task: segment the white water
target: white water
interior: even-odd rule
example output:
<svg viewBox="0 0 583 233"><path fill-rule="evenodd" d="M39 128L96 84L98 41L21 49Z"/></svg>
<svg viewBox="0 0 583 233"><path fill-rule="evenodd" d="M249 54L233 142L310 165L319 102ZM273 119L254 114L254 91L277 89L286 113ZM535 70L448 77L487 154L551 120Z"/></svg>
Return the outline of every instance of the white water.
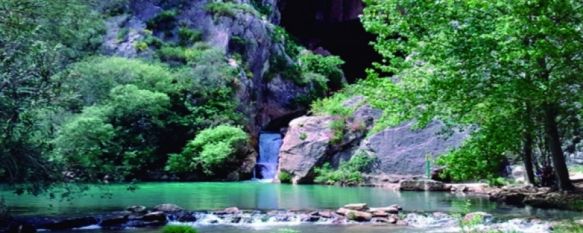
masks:
<svg viewBox="0 0 583 233"><path fill-rule="evenodd" d="M279 151L282 144L282 139L281 134L277 133L266 132L264 133L260 133L259 138L259 154L257 163L256 168L254 174L254 178L268 181L272 180L275 176L277 169Z"/></svg>

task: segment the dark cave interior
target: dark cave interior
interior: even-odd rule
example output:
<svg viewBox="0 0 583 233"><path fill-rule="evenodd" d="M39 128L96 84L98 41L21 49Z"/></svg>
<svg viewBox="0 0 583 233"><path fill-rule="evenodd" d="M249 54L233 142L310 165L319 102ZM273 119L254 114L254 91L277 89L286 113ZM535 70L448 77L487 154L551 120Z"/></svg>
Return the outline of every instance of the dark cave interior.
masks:
<svg viewBox="0 0 583 233"><path fill-rule="evenodd" d="M349 83L353 83L357 80L365 77L365 69L370 67L374 61L379 61L380 57L369 43L375 39L375 36L365 31L359 19L358 15L362 13L362 2L359 0L289 0L284 2L280 7L281 13L281 25L294 37L303 45L312 50L317 51L323 49L329 51L331 54L340 56L346 62L343 67L346 78Z"/></svg>

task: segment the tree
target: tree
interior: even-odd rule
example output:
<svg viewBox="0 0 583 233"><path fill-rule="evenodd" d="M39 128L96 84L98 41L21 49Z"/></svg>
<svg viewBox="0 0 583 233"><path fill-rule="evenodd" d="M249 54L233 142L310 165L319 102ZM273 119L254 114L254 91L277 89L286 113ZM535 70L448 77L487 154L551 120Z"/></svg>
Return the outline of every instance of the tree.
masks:
<svg viewBox="0 0 583 233"><path fill-rule="evenodd" d="M559 188L565 190L572 189L562 149L562 141L558 127L560 120L566 116L565 108L581 100L581 93L567 92L582 85L583 57L583 3L575 0L555 1L536 0L498 1L474 0L419 1L407 0L367 0L363 21L366 29L378 35L375 47L387 60L377 66L377 71L398 73L396 85L412 95L408 95L421 123L437 118L450 120L458 124L477 125L472 138L484 138L483 142L472 147L481 155L478 159L487 162L502 158L501 153L519 151L520 139L523 132L532 131L534 127L543 127L549 145ZM488 152L482 145L497 143L497 150ZM472 140L459 150L467 149L467 145L472 144ZM531 110L529 116L526 106Z"/></svg>
<svg viewBox="0 0 583 233"><path fill-rule="evenodd" d="M44 154L48 147L47 139L52 133L54 124L58 122L60 109L53 106L59 83L52 81L52 76L69 63L83 56L97 47L102 29L102 22L96 13L90 10L84 1L70 0L45 1L41 0L24 0L20 1L0 0L0 110L0 160L5 162L0 163L0 179L10 182L20 182L33 181L34 185L28 190L35 192L44 188L44 184L61 175L55 170Z"/></svg>

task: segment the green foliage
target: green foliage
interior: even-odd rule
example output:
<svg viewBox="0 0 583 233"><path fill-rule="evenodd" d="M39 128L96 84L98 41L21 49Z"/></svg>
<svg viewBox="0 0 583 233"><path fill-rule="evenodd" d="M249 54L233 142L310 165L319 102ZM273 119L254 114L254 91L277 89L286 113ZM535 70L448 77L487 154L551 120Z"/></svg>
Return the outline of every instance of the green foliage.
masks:
<svg viewBox="0 0 583 233"><path fill-rule="evenodd" d="M180 27L178 31L179 43L180 46L190 46L194 44L196 42L198 42L202 40L202 32L192 29L185 27Z"/></svg>
<svg viewBox="0 0 583 233"><path fill-rule="evenodd" d="M289 34L287 32L283 27L278 26L274 26L271 34L272 36L272 41L282 43L285 49L285 53L293 59L295 59L300 53L303 49L293 37Z"/></svg>
<svg viewBox="0 0 583 233"><path fill-rule="evenodd" d="M328 163L324 164L322 167L314 169L316 176L314 181L317 183L328 184L355 185L363 182L362 172L366 171L369 167L374 162L374 158L366 154L362 153L358 153L352 157L349 161L341 163L338 169L334 170Z"/></svg>
<svg viewBox="0 0 583 233"><path fill-rule="evenodd" d="M582 81L579 75L583 69L578 63L573 63L570 58L579 56L583 45L579 27L583 22L583 15L577 13L583 4L579 1L437 1L422 2L405 0L388 1L378 0L367 0L362 22L368 31L377 34L376 49L385 59L370 76L377 78L380 74L391 73L396 74L393 84L395 92L387 92L388 97L397 97L393 105L397 115L389 117L400 121L405 116L414 116L421 126L435 119L439 119L461 125L477 126L471 137L477 138L443 161L447 169L458 166L450 173L457 173L457 177L476 177L489 178L495 170L493 163L500 162L501 153L518 153L523 132L535 132L534 128L544 128L549 143L560 146L560 138L552 132L558 114L564 114L582 98L580 94L564 94L574 86L580 86ZM559 159L563 156L560 149L553 151L553 157ZM557 12L571 17L556 17ZM462 166L468 167L464 171L458 170Z"/></svg>
<svg viewBox="0 0 583 233"><path fill-rule="evenodd" d="M195 138L187 144L181 154L176 154L172 156L168 163L167 169L172 171L181 172L192 172L202 168L205 174L210 175L214 174L221 169L226 169L230 162L240 155L241 150L247 142L248 138L247 134L240 128L227 125L219 125L219 126L201 131Z"/></svg>
<svg viewBox="0 0 583 233"><path fill-rule="evenodd" d="M127 37L129 33L129 29L127 28L120 28L118 32L116 38L117 36L117 41L120 42L126 40Z"/></svg>
<svg viewBox="0 0 583 233"><path fill-rule="evenodd" d="M167 10L163 11L157 15L146 22L147 27L150 29L158 29L158 30L162 29L167 28L176 21L177 13L177 11L173 9L169 10Z"/></svg>
<svg viewBox="0 0 583 233"><path fill-rule="evenodd" d="M551 232L558 233L583 233L583 225L577 223L572 221L566 221L564 222L563 222L554 226L553 227L553 231Z"/></svg>
<svg viewBox="0 0 583 233"><path fill-rule="evenodd" d="M123 14L128 11L128 0L106 0L102 1L99 1L97 5L98 5L97 8L99 8L99 12L101 12L104 14L111 16L115 16Z"/></svg>
<svg viewBox="0 0 583 233"><path fill-rule="evenodd" d="M308 136L307 135L305 132L301 132L299 136L299 139L303 141L304 140L306 140Z"/></svg>
<svg viewBox="0 0 583 233"><path fill-rule="evenodd" d="M329 115L343 117L343 118L351 116L355 109L353 108L347 107L343 104L350 97L344 92L339 92L328 98L319 99L313 102L311 106L311 110L313 114L320 115Z"/></svg>
<svg viewBox="0 0 583 233"><path fill-rule="evenodd" d="M72 0L52 1L30 0L20 1L0 1L0 51L1 56L0 75L0 132L0 160L4 161L0 166L0 180L7 182L32 182L26 190L35 193L44 189L47 182L61 179L52 161L48 161L45 155L50 148L46 139L52 137L54 126L61 120L62 114L57 102L59 84L51 77L70 63L96 50L101 42L104 29L104 24L98 14L82 1Z"/></svg>
<svg viewBox="0 0 583 233"><path fill-rule="evenodd" d="M292 183L292 175L288 172L283 170L279 172L278 178L281 183L289 184Z"/></svg>
<svg viewBox="0 0 583 233"><path fill-rule="evenodd" d="M146 42L142 41L137 41L136 43L135 41L134 48L139 52L143 52L147 50L148 48L148 44Z"/></svg>
<svg viewBox="0 0 583 233"><path fill-rule="evenodd" d="M191 62L196 61L196 59L202 55L203 51L195 47L191 48L178 47L172 46L164 46L158 50L157 54L162 61L167 62L173 62L171 61L179 62L185 64Z"/></svg>
<svg viewBox="0 0 583 233"><path fill-rule="evenodd" d="M344 85L344 76L343 72L340 67L344 62L337 56L324 56L305 51L307 52L301 53L298 59L299 64L303 73L314 73L319 74L325 77L327 81L327 86L334 89L341 89Z"/></svg>
<svg viewBox="0 0 583 233"><path fill-rule="evenodd" d="M68 109L82 110L82 113L74 116L61 127L54 142L55 151L51 155L77 173L80 179L93 180L108 176L122 181L147 175L144 170L154 171L163 169L168 153L179 152L189 139L198 132L203 129L224 123L237 123L241 121L241 116L236 110L236 103L233 98L234 92L233 87L234 73L224 59L224 54L215 50L201 50L200 56L196 58L196 64L189 68L171 69L161 64L116 57L95 57L74 65L58 79L63 81L63 102ZM228 151L223 144L204 151L205 164L213 165L212 158L218 158Z"/></svg>
<svg viewBox="0 0 583 233"><path fill-rule="evenodd" d="M333 132L333 135L331 139L331 143L334 144L338 144L343 141L341 140L345 137L344 136L346 125L346 123L344 119L339 119L335 120L330 123L330 127Z"/></svg>
<svg viewBox="0 0 583 233"><path fill-rule="evenodd" d="M264 4L262 0L251 0L251 3L252 5L261 15L268 16L272 14L272 10L271 6Z"/></svg>
<svg viewBox="0 0 583 233"><path fill-rule="evenodd" d="M190 226L172 225L168 225L163 228L163 233L197 233L198 231Z"/></svg>
<svg viewBox="0 0 583 233"><path fill-rule="evenodd" d="M210 13L216 16L236 17L238 14L243 13L250 14L256 16L260 16L259 12L252 6L248 4L232 2L230 1L218 1L214 0L216 1L210 2L206 5L206 10Z"/></svg>

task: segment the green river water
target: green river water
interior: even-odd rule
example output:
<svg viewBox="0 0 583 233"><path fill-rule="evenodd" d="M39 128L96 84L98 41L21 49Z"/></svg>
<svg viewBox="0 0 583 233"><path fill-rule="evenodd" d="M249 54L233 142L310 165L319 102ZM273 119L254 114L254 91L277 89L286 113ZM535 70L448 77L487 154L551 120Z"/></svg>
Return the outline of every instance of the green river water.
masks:
<svg viewBox="0 0 583 233"><path fill-rule="evenodd" d="M398 192L379 188L361 187L345 187L310 185L287 185L252 182L214 183L140 183L136 191L127 191L128 185L95 186L69 200L51 199L48 195L36 196L26 195L18 196L5 189L0 190L0 194L14 215L52 215L79 216L121 210L131 205L143 205L149 207L164 203L173 203L190 210L212 210L235 206L241 209L254 209L267 210L284 209L293 210L334 209L349 203L368 203L370 207L400 204L406 212L455 212L469 200L472 211L485 211L493 214L498 218L535 217L545 219L564 219L579 215L580 213L532 208L519 208L490 202L486 198L456 195L443 192ZM318 233L323 232L364 232L368 233L387 232L387 226L336 226L300 225L281 227L258 227L210 226L202 227L200 232L226 232L277 232L282 228L289 228L302 232ZM415 232L415 230L408 228L390 227L391 232ZM160 232L160 229L140 229L138 230L127 230L124 232ZM100 230L89 230L89 232L97 232ZM78 230L74 232L85 232Z"/></svg>

